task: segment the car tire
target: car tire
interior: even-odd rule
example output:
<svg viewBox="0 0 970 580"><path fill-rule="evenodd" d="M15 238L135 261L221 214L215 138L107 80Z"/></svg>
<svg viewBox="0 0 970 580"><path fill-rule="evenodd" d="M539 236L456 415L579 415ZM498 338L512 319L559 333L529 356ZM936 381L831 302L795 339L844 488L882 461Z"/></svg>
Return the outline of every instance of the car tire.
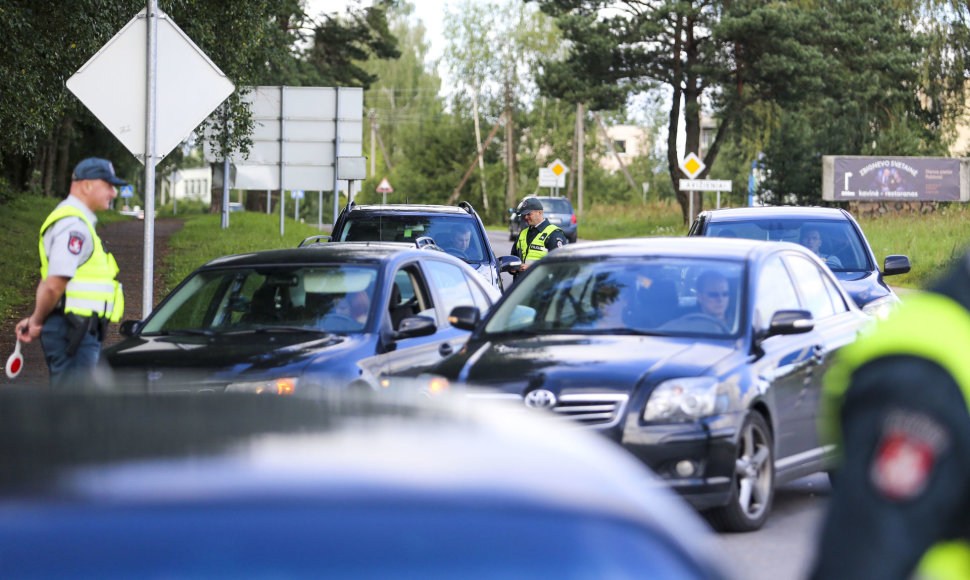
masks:
<svg viewBox="0 0 970 580"><path fill-rule="evenodd" d="M743 422L738 443L730 500L727 505L711 510L707 515L712 525L720 531L745 532L757 530L763 526L770 512L774 493L774 477L773 438L764 418L759 412L750 412Z"/></svg>
<svg viewBox="0 0 970 580"><path fill-rule="evenodd" d="M568 243L573 244L575 244L577 241L577 235L573 235L572 237L567 238Z"/></svg>

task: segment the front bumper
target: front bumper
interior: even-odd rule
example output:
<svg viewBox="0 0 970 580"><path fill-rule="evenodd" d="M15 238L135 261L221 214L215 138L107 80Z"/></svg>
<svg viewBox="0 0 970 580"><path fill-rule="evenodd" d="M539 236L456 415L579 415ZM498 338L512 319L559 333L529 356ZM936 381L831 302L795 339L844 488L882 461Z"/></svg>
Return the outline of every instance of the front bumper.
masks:
<svg viewBox="0 0 970 580"><path fill-rule="evenodd" d="M692 423L662 424L641 424L636 417L628 417L627 424L621 429L614 429L612 437L659 476L675 491L699 511L725 505L730 501L737 453L741 416L723 415Z"/></svg>

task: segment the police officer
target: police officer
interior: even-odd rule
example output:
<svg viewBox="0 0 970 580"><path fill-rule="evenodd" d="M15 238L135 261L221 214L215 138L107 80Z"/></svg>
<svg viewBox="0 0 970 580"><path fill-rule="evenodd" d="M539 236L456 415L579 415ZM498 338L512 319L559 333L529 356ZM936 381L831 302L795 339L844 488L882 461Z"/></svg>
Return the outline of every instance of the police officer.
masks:
<svg viewBox="0 0 970 580"><path fill-rule="evenodd" d="M108 209L116 193L113 186L127 184L115 175L112 164L105 159L87 158L78 163L73 172L69 195L47 217L40 229L39 249L41 265L41 279L37 287L35 305L31 315L16 325L17 338L25 343L40 338L50 372L51 388L56 391L78 390L88 385L99 358L102 341L107 323L120 321L123 310L122 286L115 280L118 270L114 257L105 251L95 229L96 218L95 211Z"/></svg>
<svg viewBox="0 0 970 580"><path fill-rule="evenodd" d="M524 272L536 261L542 258L550 251L563 246L568 242L562 229L557 226L550 224L543 214L543 207L538 199L530 197L523 200L516 209L516 214L524 219L529 226L521 231L518 239L512 247L512 254L522 260L522 265L518 273Z"/></svg>
<svg viewBox="0 0 970 580"><path fill-rule="evenodd" d="M970 578L970 359L970 254L966 255L929 292L907 295L903 305L876 327L842 350L825 379L820 427L824 438L838 445L842 455L839 469L834 474L833 489L812 574L813 579L841 578L886 580L910 578L915 570L918 578Z"/></svg>

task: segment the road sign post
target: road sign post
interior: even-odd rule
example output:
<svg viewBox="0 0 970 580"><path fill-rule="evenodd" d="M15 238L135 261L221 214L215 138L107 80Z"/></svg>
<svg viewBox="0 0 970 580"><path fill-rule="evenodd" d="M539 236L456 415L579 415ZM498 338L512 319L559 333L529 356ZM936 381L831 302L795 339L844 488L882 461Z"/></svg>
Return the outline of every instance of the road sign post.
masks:
<svg viewBox="0 0 970 580"><path fill-rule="evenodd" d="M66 82L66 86L145 167L145 192L143 299L142 317L148 316L152 308L155 172L155 165L173 149L221 103L234 91L234 85L166 14L157 8L157 0L147 0L146 7L133 18ZM132 83L121 91L108 91L103 88L116 81L119 70L132 79L145 78L144 83Z"/></svg>
<svg viewBox="0 0 970 580"><path fill-rule="evenodd" d="M386 193L392 193L393 189L390 184L387 178L383 178L379 185L376 189L377 192L382 193L382 204L386 204Z"/></svg>

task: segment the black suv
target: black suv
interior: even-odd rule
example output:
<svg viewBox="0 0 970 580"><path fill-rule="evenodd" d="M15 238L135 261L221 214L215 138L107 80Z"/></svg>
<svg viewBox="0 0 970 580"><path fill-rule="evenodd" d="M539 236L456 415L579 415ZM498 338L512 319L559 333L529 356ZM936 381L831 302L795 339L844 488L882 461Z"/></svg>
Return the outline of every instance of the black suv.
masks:
<svg viewBox="0 0 970 580"><path fill-rule="evenodd" d="M448 253L461 259L470 265L491 285L501 291L503 287L500 274L515 268L519 260L511 255L497 258L489 242L483 223L471 205L463 201L456 206L413 204L356 205L353 201L340 212L332 231L331 242L362 241L390 241L414 243L418 237L431 237L434 243Z"/></svg>

